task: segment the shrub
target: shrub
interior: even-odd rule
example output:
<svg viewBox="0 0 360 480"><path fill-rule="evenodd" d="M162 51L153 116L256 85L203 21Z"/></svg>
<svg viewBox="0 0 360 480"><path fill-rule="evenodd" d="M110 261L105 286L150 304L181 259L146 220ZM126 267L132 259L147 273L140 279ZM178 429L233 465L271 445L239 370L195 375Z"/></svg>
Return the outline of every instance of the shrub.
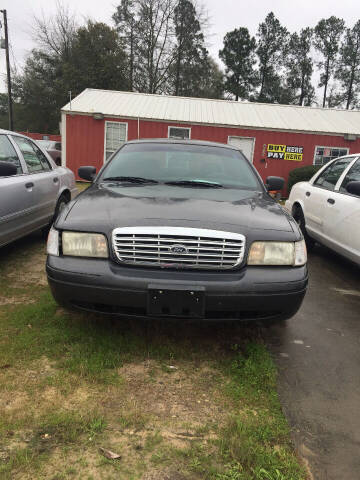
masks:
<svg viewBox="0 0 360 480"><path fill-rule="evenodd" d="M290 194L291 189L293 185L297 183L302 181L306 181L310 180L313 175L321 168L321 166L311 165L310 165L302 167L292 170L289 174L288 183L288 193Z"/></svg>

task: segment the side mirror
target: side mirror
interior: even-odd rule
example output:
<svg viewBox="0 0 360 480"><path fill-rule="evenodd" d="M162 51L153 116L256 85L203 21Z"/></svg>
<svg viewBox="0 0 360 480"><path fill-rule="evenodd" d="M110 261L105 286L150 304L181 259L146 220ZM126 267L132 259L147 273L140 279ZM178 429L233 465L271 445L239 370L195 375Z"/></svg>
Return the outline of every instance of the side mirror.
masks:
<svg viewBox="0 0 360 480"><path fill-rule="evenodd" d="M15 164L8 162L6 162L0 161L0 177L2 177L13 176L17 174L17 168Z"/></svg>
<svg viewBox="0 0 360 480"><path fill-rule="evenodd" d="M346 185L346 189L348 193L358 196L360 196L360 181L351 181Z"/></svg>
<svg viewBox="0 0 360 480"><path fill-rule="evenodd" d="M96 168L92 166L83 166L78 169L78 176L83 179L88 181L92 182L96 175Z"/></svg>
<svg viewBox="0 0 360 480"><path fill-rule="evenodd" d="M266 187L268 191L279 191L283 189L284 187L285 181L282 177L270 176L266 178Z"/></svg>

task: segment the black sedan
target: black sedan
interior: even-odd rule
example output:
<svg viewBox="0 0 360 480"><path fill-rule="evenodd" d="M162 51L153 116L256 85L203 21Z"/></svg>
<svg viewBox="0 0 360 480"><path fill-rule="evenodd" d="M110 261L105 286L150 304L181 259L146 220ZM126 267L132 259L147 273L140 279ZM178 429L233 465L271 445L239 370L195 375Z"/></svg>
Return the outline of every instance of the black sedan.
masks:
<svg viewBox="0 0 360 480"><path fill-rule="evenodd" d="M140 317L162 317L274 321L287 319L296 313L302 303L307 287L306 247L297 223L269 195L268 190L280 190L283 186L283 178L269 177L265 186L254 168L239 150L232 146L206 142L171 140L142 140L124 143L97 174L95 167L80 167L79 177L92 181L92 185L65 208L57 219L50 233L48 243L47 274L52 293L58 302L67 307L117 315Z"/></svg>

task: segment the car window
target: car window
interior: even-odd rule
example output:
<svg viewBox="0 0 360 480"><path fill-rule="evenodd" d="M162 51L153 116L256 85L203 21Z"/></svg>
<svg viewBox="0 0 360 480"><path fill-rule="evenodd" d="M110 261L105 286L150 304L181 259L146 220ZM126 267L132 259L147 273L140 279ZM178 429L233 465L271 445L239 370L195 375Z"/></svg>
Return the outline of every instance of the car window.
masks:
<svg viewBox="0 0 360 480"><path fill-rule="evenodd" d="M349 163L353 161L353 157L347 157L338 160L333 163L327 167L315 181L314 185L333 191L341 175L347 167Z"/></svg>
<svg viewBox="0 0 360 480"><path fill-rule="evenodd" d="M49 141L41 140L39 140L35 143L38 143L43 149L47 150L51 148L51 145Z"/></svg>
<svg viewBox="0 0 360 480"><path fill-rule="evenodd" d="M340 187L340 192L347 193L346 187L349 182L354 181L360 181L360 159L358 159L348 172L344 178L344 179Z"/></svg>
<svg viewBox="0 0 360 480"><path fill-rule="evenodd" d="M262 189L255 173L240 151L233 149L200 145L169 143L141 143L126 145L117 152L103 172L102 178L125 176L145 177L145 178L162 182L185 181L199 181L220 183L225 187L229 187L253 190Z"/></svg>
<svg viewBox="0 0 360 480"><path fill-rule="evenodd" d="M55 145L55 149L61 151L61 142L56 142Z"/></svg>
<svg viewBox="0 0 360 480"><path fill-rule="evenodd" d="M25 161L27 165L29 173L34 173L47 171L51 170L50 164L43 153L36 144L26 138L14 136L13 138L19 147L23 155Z"/></svg>
<svg viewBox="0 0 360 480"><path fill-rule="evenodd" d="M17 169L17 175L23 174L23 170L21 165L20 160L14 148L9 139L6 135L1 134L0 137L0 161L12 163L16 165Z"/></svg>

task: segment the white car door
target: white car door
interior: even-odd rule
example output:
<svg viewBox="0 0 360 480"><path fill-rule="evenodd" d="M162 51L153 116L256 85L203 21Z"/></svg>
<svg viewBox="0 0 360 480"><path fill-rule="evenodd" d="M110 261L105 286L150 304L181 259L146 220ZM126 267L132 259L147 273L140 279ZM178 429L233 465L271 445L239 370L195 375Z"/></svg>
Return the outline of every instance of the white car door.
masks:
<svg viewBox="0 0 360 480"><path fill-rule="evenodd" d="M38 226L41 227L49 223L54 213L60 185L58 174L52 167L45 155L34 142L27 138L13 135L12 139L17 145L23 156L27 166L29 174L29 180L33 185L33 189L37 211L37 218Z"/></svg>
<svg viewBox="0 0 360 480"><path fill-rule="evenodd" d="M328 167L321 171L314 181L309 183L306 189L304 199L304 213L306 224L306 228L312 237L320 241L324 241L324 234L325 220L327 209L329 202L329 193L333 192L338 181L343 172L354 159L354 157L344 157L330 163Z"/></svg>
<svg viewBox="0 0 360 480"><path fill-rule="evenodd" d="M357 159L339 180L334 192L329 192L324 223L324 236L328 245L339 253L360 264L360 197L348 193L345 186L351 181L360 181L360 159Z"/></svg>

